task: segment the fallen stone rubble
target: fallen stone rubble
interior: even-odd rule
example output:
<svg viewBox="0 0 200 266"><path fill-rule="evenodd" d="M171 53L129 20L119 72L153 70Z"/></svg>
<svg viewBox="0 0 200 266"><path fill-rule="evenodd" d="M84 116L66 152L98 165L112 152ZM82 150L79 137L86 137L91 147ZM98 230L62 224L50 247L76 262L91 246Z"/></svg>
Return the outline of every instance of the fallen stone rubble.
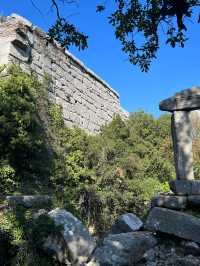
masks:
<svg viewBox="0 0 200 266"><path fill-rule="evenodd" d="M187 266L200 266L200 237L198 233L200 230L200 218L194 216L185 212L189 197L175 195L171 193L166 195L162 194L152 199L152 207L145 222L141 221L137 216L131 213L127 213L120 216L111 227L110 231L106 234L104 238L96 242L82 222L68 211L59 208L49 211L42 209L35 213L34 219L38 219L42 215L46 215L54 221L55 225L62 226L59 235L50 235L45 239L44 244L41 248L46 254L62 265L81 266ZM40 195L40 197L29 196L18 198L13 197L11 207L15 201L14 206L23 204L24 207L30 208L30 199L32 199L33 206L40 199L41 201L39 205L46 203L47 198ZM29 204L24 204L22 200L27 199ZM180 208L179 204L183 204L185 209ZM7 198L9 205L11 197Z"/></svg>

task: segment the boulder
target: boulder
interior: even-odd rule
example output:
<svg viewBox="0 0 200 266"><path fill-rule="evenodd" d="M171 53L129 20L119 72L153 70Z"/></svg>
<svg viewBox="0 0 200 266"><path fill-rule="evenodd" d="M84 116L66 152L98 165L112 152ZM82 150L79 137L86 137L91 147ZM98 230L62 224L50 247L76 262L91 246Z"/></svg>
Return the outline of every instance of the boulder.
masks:
<svg viewBox="0 0 200 266"><path fill-rule="evenodd" d="M185 209L187 204L187 197L183 196L167 195L160 195L156 197L154 197L151 201L151 206L154 207L163 207L171 209L180 210Z"/></svg>
<svg viewBox="0 0 200 266"><path fill-rule="evenodd" d="M173 181L169 182L170 188L176 195L200 195L200 181L198 180L171 180Z"/></svg>
<svg viewBox="0 0 200 266"><path fill-rule="evenodd" d="M143 226L143 222L135 215L131 213L127 213L122 215L116 220L111 229L111 234L117 234L131 232L141 230L139 229Z"/></svg>
<svg viewBox="0 0 200 266"><path fill-rule="evenodd" d="M108 235L103 241L102 246L98 247L95 251L90 262L86 265L89 266L131 266L141 260L145 252L149 249L153 248L157 243L157 242L152 233L148 232L131 232L127 233L117 234L112 235Z"/></svg>
<svg viewBox="0 0 200 266"><path fill-rule="evenodd" d="M61 233L61 237L57 236L49 236L44 245L44 249L61 263L68 265L80 265L88 260L88 258L94 250L95 246L95 242L84 225L74 216L69 212L63 209L58 209L58 208L48 213L48 215L54 222L56 226L61 226L62 228Z"/></svg>
<svg viewBox="0 0 200 266"><path fill-rule="evenodd" d="M156 207L151 210L147 219L145 228L148 230L153 231L161 232L177 236L178 237L196 242L200 243L200 234L196 233L200 231L200 219L197 218L191 215L177 211L167 209L163 208Z"/></svg>
<svg viewBox="0 0 200 266"><path fill-rule="evenodd" d="M15 207L13 206L19 205L23 206L27 208L35 207L44 205L51 204L51 197L47 195L29 195L23 196L24 195L20 196L7 196L6 199L10 207Z"/></svg>

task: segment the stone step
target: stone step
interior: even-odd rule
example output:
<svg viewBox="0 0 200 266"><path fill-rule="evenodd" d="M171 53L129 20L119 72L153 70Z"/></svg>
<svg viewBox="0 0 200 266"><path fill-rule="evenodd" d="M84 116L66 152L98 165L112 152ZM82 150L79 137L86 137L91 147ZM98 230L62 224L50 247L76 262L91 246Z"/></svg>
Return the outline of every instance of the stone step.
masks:
<svg viewBox="0 0 200 266"><path fill-rule="evenodd" d="M30 208L36 206L44 205L49 204L50 206L51 202L51 197L48 195L17 195L15 196L8 196L7 195L6 200L8 203L9 207L13 207L17 205L19 205L23 206L27 208Z"/></svg>
<svg viewBox="0 0 200 266"><path fill-rule="evenodd" d="M176 236L185 239L200 243L200 219L188 214L178 211L170 210L165 208L155 207L150 212L146 222L145 228L150 231L157 232L161 232Z"/></svg>
<svg viewBox="0 0 200 266"><path fill-rule="evenodd" d="M151 201L151 206L154 207L163 207L176 210L182 210L186 208L187 206L187 197L185 196L178 196L171 194L173 195L161 195L154 197Z"/></svg>
<svg viewBox="0 0 200 266"><path fill-rule="evenodd" d="M193 207L200 207L200 195L191 195L193 196L188 196L187 201L188 199L188 206Z"/></svg>
<svg viewBox="0 0 200 266"><path fill-rule="evenodd" d="M161 207L174 210L183 210L192 208L200 208L200 195L181 196L176 195L172 194L164 194L156 196L151 200L151 208L157 207Z"/></svg>
<svg viewBox="0 0 200 266"><path fill-rule="evenodd" d="M200 180L171 180L173 181L169 182L170 188L174 193L176 195L189 195L187 196L194 195L200 195Z"/></svg>

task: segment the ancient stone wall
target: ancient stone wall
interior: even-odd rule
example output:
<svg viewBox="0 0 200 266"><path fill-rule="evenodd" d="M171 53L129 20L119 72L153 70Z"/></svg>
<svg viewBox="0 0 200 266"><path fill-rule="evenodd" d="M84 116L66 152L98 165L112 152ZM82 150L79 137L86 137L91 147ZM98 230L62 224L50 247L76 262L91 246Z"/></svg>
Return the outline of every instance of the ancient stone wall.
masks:
<svg viewBox="0 0 200 266"><path fill-rule="evenodd" d="M111 120L115 114L121 114L124 118L128 114L122 110L119 101L119 96L109 85L90 70L86 66L67 51L60 47L57 42L49 40L47 35L40 29L34 26L27 20L17 15L12 16L1 19L0 28L0 64L17 63L26 71L35 70L40 80L47 76L50 82L49 92L53 99L63 107L63 115L65 122L68 126L77 126L82 128L91 133L96 133L100 128L100 126Z"/></svg>

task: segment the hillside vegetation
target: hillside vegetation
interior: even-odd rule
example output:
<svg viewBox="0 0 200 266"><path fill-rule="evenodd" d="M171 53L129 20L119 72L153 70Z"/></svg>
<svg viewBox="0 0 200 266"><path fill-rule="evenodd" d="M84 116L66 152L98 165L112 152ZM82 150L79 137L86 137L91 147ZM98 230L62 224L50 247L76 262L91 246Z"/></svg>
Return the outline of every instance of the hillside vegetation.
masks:
<svg viewBox="0 0 200 266"><path fill-rule="evenodd" d="M48 89L49 81L48 77L40 84L34 74L28 75L15 65L8 69L9 75L5 78L5 71L1 71L0 88L0 192L2 200L7 194L52 194L54 207L63 207L76 215L89 226L93 227L95 234L102 235L119 215L126 212L132 212L142 217L146 214L150 198L159 192L168 191L168 181L175 177L170 132L170 116L164 115L157 119L142 111L131 113L129 120L123 121L118 115L107 125L102 128L98 135L94 136L87 135L83 130L77 128L71 129L65 127L62 115L62 108L48 98ZM2 224L6 227L13 238L18 239L17 246L25 243L30 237L30 233L15 221L9 222L8 216ZM199 174L198 160L196 160L195 168L196 178ZM198 147L195 146L195 158L199 158Z"/></svg>

